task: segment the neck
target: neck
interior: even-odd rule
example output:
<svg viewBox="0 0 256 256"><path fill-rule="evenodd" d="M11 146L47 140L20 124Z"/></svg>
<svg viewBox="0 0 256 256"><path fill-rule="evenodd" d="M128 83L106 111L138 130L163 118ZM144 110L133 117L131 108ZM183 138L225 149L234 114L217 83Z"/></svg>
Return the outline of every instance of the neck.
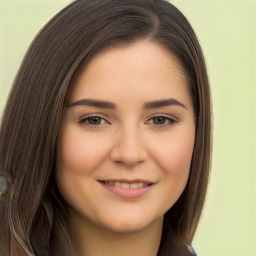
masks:
<svg viewBox="0 0 256 256"><path fill-rule="evenodd" d="M95 225L91 222L82 218L75 214L71 214L69 223L71 239L75 250L78 256L111 256L115 255L122 256L156 256L157 254L161 239L163 220L162 218L157 220L153 223L147 227L142 230L135 232L125 233L118 233L114 231L101 227Z"/></svg>

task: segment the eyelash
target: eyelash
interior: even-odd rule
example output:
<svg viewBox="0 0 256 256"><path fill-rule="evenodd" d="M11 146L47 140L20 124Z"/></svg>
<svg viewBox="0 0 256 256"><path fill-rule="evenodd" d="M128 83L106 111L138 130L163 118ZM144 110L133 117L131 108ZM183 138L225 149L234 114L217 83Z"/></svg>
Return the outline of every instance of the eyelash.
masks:
<svg viewBox="0 0 256 256"><path fill-rule="evenodd" d="M96 116L92 116L84 117L80 120L79 119L79 124L86 125L93 127L97 127L102 125L104 125L100 123L102 122L99 123L101 124L92 124L88 123L89 120L95 118L100 119L100 122L101 121L104 120L105 122L110 124L106 119L100 116L94 115Z"/></svg>
<svg viewBox="0 0 256 256"><path fill-rule="evenodd" d="M173 125L178 122L176 121L178 120L176 120L173 118L168 117L159 115L160 116L155 116L149 119L150 120L146 122L149 123L150 123L151 119L153 121L155 119L160 118L165 120L164 124L157 124L151 123L152 125L156 125L158 127L163 127Z"/></svg>
<svg viewBox="0 0 256 256"><path fill-rule="evenodd" d="M106 119L100 116L96 115L95 116L91 116L83 117L80 121L79 119L79 124L88 126L93 128L97 128L98 127L107 124L111 124ZM178 122L178 121L173 118L167 117L162 115L158 115L158 116L151 117L146 123L152 125L156 125L158 127L164 127L173 125ZM156 119L159 118L164 119L164 123L162 124L154 124L153 121L155 119ZM94 119L93 118L100 120L100 123L98 124L90 124L89 121L90 120ZM104 119L104 124L102 124L102 122Z"/></svg>

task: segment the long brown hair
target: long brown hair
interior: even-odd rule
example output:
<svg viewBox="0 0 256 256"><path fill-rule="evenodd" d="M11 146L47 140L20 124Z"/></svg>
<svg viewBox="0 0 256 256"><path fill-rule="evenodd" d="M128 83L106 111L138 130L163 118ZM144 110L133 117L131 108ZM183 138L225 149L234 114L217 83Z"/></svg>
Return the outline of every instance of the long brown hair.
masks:
<svg viewBox="0 0 256 256"><path fill-rule="evenodd" d="M83 64L88 62L96 53L109 46L131 43L145 39L153 41L163 45L173 54L177 57L188 79L188 85L193 99L196 122L196 136L189 179L186 188L174 206L165 214L162 238L158 255L177 255L178 244L190 244L192 240L197 227L204 203L208 181L211 156L211 109L210 92L203 54L196 36L188 21L179 10L165 0L77 0L65 8L49 21L36 37L32 43L25 57L16 77L3 114L0 133L0 173L6 176L9 183L9 192L0 197L0 254L13 256L56 255L73 255L67 227L68 207L58 191L55 181L56 161L56 147L64 103L67 91L71 81L78 68Z"/></svg>

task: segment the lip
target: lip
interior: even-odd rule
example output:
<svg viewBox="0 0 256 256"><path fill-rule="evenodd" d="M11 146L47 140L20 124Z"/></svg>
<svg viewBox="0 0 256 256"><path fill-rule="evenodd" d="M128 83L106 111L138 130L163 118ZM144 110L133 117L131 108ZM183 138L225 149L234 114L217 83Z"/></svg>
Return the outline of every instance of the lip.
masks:
<svg viewBox="0 0 256 256"><path fill-rule="evenodd" d="M116 195L120 197L127 198L138 198L148 193L153 187L155 183L147 180L135 179L136 180L118 179L105 179L103 180L98 180L99 183L102 187ZM146 186L135 188L124 188L115 186L108 184L103 183L106 182L111 182L130 183L142 183L146 185Z"/></svg>

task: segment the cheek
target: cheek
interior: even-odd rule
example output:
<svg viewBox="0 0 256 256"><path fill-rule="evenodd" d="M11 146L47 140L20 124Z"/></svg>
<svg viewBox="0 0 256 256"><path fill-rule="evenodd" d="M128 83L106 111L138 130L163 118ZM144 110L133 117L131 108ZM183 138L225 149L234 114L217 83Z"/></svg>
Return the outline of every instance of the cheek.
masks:
<svg viewBox="0 0 256 256"><path fill-rule="evenodd" d="M191 161L193 153L195 135L194 134L193 129L186 132L176 133L175 136L166 136L165 141L158 139L158 146L155 146L153 155L155 156L155 161L158 165L162 171L161 174L161 178L162 190L159 194L159 196L161 203L164 207L164 212L170 209L178 199L182 193L185 188L189 176Z"/></svg>
<svg viewBox="0 0 256 256"><path fill-rule="evenodd" d="M165 139L159 140L158 139L158 143L155 143L154 152L155 157L156 155L156 161L161 167L164 171L166 175L174 175L181 176L184 174L186 175L189 171L194 147L194 143L195 137L193 128L186 132L178 133L171 136L166 136Z"/></svg>
<svg viewBox="0 0 256 256"><path fill-rule="evenodd" d="M104 146L109 144L104 143L94 136L84 132L82 129L78 129L67 125L63 130L60 137L59 144L59 158L60 168L64 171L72 171L72 173L86 174L88 175L100 162L104 160L107 150Z"/></svg>
<svg viewBox="0 0 256 256"><path fill-rule="evenodd" d="M102 154L100 154L102 147L100 147L100 143L96 143L94 137L86 135L83 129L79 128L72 124L64 123L59 137L58 148L58 152L57 169L56 178L59 190L63 196L67 201L71 205L76 205L78 207L81 202L79 201L80 196L84 194L84 189L88 184L84 183L93 179L88 179L93 176L93 171L102 160Z"/></svg>
<svg viewBox="0 0 256 256"><path fill-rule="evenodd" d="M186 135L183 137L179 137L175 139L172 141L173 145L170 150L171 150L171 155L170 153L169 158L166 157L167 160L166 164L168 165L168 164L178 167L173 170L173 172L177 172L177 174L184 172L186 173L189 172L193 152L194 144L194 136L186 136Z"/></svg>

